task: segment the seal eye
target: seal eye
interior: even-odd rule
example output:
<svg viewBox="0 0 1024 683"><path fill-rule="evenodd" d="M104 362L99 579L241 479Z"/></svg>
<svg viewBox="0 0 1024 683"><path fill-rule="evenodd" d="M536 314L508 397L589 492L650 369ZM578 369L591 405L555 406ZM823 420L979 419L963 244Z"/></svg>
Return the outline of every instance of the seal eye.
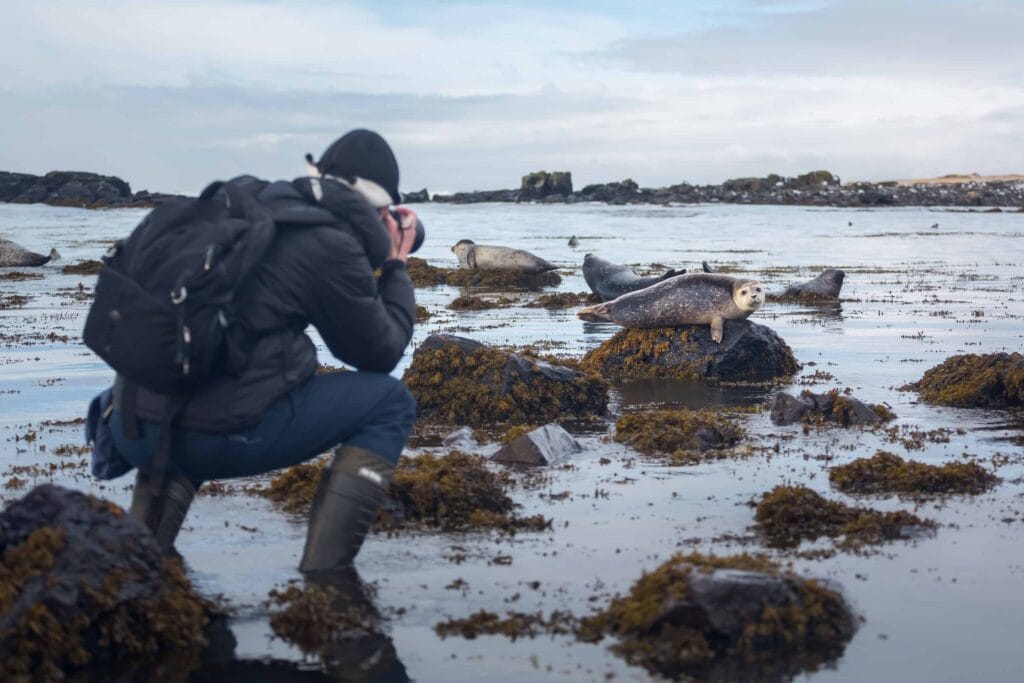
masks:
<svg viewBox="0 0 1024 683"><path fill-rule="evenodd" d="M748 290L744 289L740 291L742 295L746 295L748 292Z"/></svg>

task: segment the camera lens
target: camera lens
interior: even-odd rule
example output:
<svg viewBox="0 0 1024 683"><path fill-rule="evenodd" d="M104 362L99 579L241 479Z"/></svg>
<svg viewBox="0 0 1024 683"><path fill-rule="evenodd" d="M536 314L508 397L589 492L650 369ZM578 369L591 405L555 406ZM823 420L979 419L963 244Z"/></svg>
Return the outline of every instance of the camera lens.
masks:
<svg viewBox="0 0 1024 683"><path fill-rule="evenodd" d="M422 245L425 238L425 229L419 218L417 216L414 231L415 231L413 245L409 253L414 253L419 250ZM390 212L392 217L401 228L403 221L402 216L396 210L392 209Z"/></svg>

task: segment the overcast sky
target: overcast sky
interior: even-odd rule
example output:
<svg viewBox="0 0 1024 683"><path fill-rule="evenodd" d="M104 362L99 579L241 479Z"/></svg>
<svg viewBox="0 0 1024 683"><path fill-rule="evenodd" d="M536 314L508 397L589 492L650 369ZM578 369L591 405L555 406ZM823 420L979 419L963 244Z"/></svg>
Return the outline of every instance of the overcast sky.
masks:
<svg viewBox="0 0 1024 683"><path fill-rule="evenodd" d="M138 189L195 192L210 180L247 172L274 179L302 174L302 154L319 154L335 137L356 126L376 129L390 141L400 161L403 190L451 191L518 187L520 175L533 170L570 170L576 186L631 177L645 187L827 168L846 180L1024 172L1024 0L739 0L480 2L209 0L190 2L35 0L5 4L0 32L0 170L42 173L57 168L119 175Z"/></svg>

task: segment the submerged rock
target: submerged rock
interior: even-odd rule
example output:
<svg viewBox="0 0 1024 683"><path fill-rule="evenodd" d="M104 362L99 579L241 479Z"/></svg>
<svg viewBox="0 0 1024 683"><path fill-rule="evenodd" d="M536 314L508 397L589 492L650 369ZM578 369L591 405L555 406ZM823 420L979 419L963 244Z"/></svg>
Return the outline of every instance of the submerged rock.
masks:
<svg viewBox="0 0 1024 683"><path fill-rule="evenodd" d="M785 392L780 392L776 395L771 412L771 418L774 423L780 425L787 425L802 421L807 422L837 423L843 426L870 426L895 418L889 409L882 405L870 406L855 398L843 395L837 390L832 390L823 394L816 394L805 389L797 398Z"/></svg>
<svg viewBox="0 0 1024 683"><path fill-rule="evenodd" d="M941 465L932 465L902 458L889 452L879 451L870 458L859 458L845 465L829 468L829 480L833 487L845 493L889 494L894 493L915 495L926 494L976 494L984 492L995 486L1001 480L974 462L952 462Z"/></svg>
<svg viewBox="0 0 1024 683"><path fill-rule="evenodd" d="M665 677L707 681L781 681L839 657L857 629L857 619L839 592L815 580L780 571L777 565L762 557L746 555L727 557L676 554L651 572L643 575L631 588L628 595L616 598L603 610L581 621L579 632L584 639L597 640L605 635L614 635L619 641L611 649L630 662Z"/></svg>
<svg viewBox="0 0 1024 683"><path fill-rule="evenodd" d="M558 424L548 424L514 438L490 457L490 461L508 465L544 466L565 461L570 455L582 451L582 445Z"/></svg>
<svg viewBox="0 0 1024 683"><path fill-rule="evenodd" d="M573 369L486 346L470 339L449 335L431 335L416 349L412 363L402 378L417 399L419 417L431 417L444 422L474 426L501 423L543 423L569 416L587 416L604 414L607 403L607 385L601 378Z"/></svg>
<svg viewBox="0 0 1024 683"><path fill-rule="evenodd" d="M751 322L726 320L724 328L724 338L720 345L711 339L710 326L694 325L677 328L635 329L622 330L585 356L581 364L584 369L614 380L628 380L654 377L690 380L737 381L768 381L791 375L800 368L790 348L771 328Z"/></svg>
<svg viewBox="0 0 1024 683"><path fill-rule="evenodd" d="M186 672L196 664L206 642L205 631L212 613L211 606L196 594L184 574L179 559L164 557L155 539L144 526L112 503L53 485L41 485L0 514L0 680L61 680L67 671L87 667L91 670L143 666L159 661Z"/></svg>
<svg viewBox="0 0 1024 683"><path fill-rule="evenodd" d="M917 391L924 402L956 407L990 407L1001 408L1024 405L1024 357L1019 353L994 353L990 354L968 354L952 356L939 365L926 371L919 381L905 385L900 389Z"/></svg>

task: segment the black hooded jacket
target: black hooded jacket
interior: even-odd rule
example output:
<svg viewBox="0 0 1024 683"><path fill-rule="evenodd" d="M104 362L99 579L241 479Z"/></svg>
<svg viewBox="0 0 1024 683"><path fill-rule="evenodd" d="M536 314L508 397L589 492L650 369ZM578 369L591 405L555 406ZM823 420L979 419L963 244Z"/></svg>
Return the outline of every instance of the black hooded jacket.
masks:
<svg viewBox="0 0 1024 683"><path fill-rule="evenodd" d="M176 424L181 428L212 432L233 432L255 427L269 406L311 377L318 367L315 346L304 330L312 323L334 356L361 371L390 372L400 359L411 338L414 320L414 289L402 262L386 259L391 242L376 210L357 193L333 180L301 179L268 183L252 179L252 190L275 219L276 235L261 264L236 299L236 323L231 345L233 356L240 358L237 371L205 383L188 402ZM138 388L136 411L139 418L160 421L166 404L166 397ZM115 384L115 407L120 404L120 381ZM322 187L322 198L315 198L313 183ZM378 267L382 271L379 279L373 276Z"/></svg>

